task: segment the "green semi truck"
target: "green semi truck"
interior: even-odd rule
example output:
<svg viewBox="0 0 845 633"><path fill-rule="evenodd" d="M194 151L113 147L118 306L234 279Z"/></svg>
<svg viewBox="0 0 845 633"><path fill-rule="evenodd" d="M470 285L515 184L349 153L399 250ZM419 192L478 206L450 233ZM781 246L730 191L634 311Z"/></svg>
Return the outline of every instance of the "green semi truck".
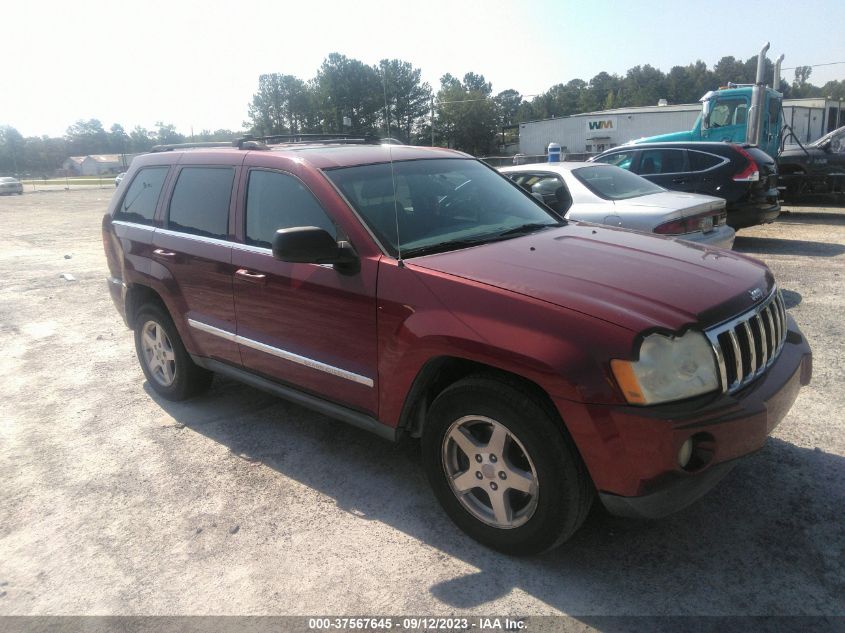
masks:
<svg viewBox="0 0 845 633"><path fill-rule="evenodd" d="M638 139L632 143L667 142L724 141L756 145L774 158L778 157L784 125L782 105L783 95L779 92L780 70L784 55L780 56L775 63L773 84L770 88L765 82L766 54L770 45L766 42L758 57L756 80L754 84L731 84L706 93L701 99L702 111L691 130L671 133Z"/></svg>

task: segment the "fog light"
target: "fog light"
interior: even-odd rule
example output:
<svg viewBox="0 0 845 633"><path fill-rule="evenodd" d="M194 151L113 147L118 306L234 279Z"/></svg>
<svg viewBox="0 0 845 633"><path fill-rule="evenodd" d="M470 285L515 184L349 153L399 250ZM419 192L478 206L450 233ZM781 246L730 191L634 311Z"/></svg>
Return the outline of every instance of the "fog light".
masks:
<svg viewBox="0 0 845 633"><path fill-rule="evenodd" d="M678 453L678 463L681 468L686 468L690 461L692 456L693 442L692 438L688 438L682 445Z"/></svg>

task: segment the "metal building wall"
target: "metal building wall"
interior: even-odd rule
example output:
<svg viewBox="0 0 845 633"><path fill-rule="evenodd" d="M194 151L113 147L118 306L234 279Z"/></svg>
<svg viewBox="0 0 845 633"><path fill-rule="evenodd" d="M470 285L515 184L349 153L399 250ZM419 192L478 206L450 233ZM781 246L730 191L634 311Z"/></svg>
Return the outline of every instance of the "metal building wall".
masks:
<svg viewBox="0 0 845 633"><path fill-rule="evenodd" d="M603 143L608 147L622 144L632 140L647 136L691 129L700 112L700 106L695 104L686 109L675 106L662 110L656 109L644 112L620 110L528 122L520 124L520 152L527 155L543 154L550 142L557 142L569 152L585 152L588 144L595 150L596 144ZM587 120L610 118L615 119L616 129L612 132L587 131ZM608 137L603 139L597 139L598 135Z"/></svg>

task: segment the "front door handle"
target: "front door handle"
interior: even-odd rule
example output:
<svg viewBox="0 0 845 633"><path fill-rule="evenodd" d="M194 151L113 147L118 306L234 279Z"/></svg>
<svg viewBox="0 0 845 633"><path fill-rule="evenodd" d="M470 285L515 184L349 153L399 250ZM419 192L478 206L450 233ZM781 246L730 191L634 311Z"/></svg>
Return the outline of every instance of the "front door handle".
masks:
<svg viewBox="0 0 845 633"><path fill-rule="evenodd" d="M177 253L158 248L153 251L154 255L164 258L174 258Z"/></svg>
<svg viewBox="0 0 845 633"><path fill-rule="evenodd" d="M253 272L247 269L243 268L236 270L235 275L250 283L262 285L266 283L266 276L265 274Z"/></svg>
<svg viewBox="0 0 845 633"><path fill-rule="evenodd" d="M684 178L676 178L672 180L673 183L678 184L682 184L686 183L686 179Z"/></svg>

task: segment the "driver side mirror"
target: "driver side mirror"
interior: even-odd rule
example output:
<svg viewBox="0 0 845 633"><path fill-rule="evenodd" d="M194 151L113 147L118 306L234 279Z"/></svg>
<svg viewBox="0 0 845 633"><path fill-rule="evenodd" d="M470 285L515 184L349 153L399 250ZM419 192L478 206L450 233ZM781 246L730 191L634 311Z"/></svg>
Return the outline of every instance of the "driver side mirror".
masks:
<svg viewBox="0 0 845 633"><path fill-rule="evenodd" d="M337 241L326 230L311 226L277 229L272 245L273 257L285 262L296 263L331 264L343 272L357 272L359 260L351 245L345 241Z"/></svg>

